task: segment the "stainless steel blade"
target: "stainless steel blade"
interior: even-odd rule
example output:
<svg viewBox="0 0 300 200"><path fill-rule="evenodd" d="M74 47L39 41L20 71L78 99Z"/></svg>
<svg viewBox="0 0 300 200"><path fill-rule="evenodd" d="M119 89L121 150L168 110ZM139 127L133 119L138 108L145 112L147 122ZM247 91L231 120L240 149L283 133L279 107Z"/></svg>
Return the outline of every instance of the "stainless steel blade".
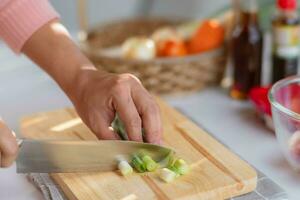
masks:
<svg viewBox="0 0 300 200"><path fill-rule="evenodd" d="M171 149L153 144L142 143L129 141L68 141L46 140L23 140L20 149L18 157L16 161L17 165L17 173L31 173L35 172L40 173L51 173L74 172L99 171L108 171L115 170L119 159L125 159L130 162L132 155L141 151L144 151L151 156L154 160L159 161L161 160L169 154L173 152Z"/></svg>

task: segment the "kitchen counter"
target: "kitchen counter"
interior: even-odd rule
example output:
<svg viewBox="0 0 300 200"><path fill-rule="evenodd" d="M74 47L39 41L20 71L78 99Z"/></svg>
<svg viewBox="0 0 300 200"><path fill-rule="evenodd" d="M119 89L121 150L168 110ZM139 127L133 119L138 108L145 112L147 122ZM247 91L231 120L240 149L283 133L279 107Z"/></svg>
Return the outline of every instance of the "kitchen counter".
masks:
<svg viewBox="0 0 300 200"><path fill-rule="evenodd" d="M201 125L216 137L247 161L270 177L287 191L291 200L297 200L300 196L300 174L293 172L285 160L279 148L274 135L271 131L264 127L263 123L258 119L252 109L250 104L246 102L240 102L231 100L226 94L219 89L215 88L211 88L195 94L172 97L166 97L167 101L181 110L189 117ZM13 129L18 133L18 120L22 116L37 112L56 109L71 105L70 101L66 97L55 83L41 70L23 56L17 57L0 43L0 115L9 125ZM27 200L39 200L43 198L37 189L27 181L26 177L15 173L15 165L7 169L0 169L0 195L1 199Z"/></svg>

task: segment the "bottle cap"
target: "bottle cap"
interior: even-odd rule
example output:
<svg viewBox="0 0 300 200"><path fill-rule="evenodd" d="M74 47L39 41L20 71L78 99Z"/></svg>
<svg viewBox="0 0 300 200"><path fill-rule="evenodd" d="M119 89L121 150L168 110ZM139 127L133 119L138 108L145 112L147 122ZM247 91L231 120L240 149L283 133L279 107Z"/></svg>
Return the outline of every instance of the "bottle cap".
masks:
<svg viewBox="0 0 300 200"><path fill-rule="evenodd" d="M277 0L277 7L283 10L293 10L297 9L297 0Z"/></svg>

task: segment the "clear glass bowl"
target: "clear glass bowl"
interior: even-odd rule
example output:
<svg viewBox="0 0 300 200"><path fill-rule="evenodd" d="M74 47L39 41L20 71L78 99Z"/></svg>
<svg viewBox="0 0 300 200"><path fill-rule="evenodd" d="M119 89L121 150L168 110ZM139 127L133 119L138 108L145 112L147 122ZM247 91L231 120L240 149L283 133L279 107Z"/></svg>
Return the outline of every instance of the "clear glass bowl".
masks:
<svg viewBox="0 0 300 200"><path fill-rule="evenodd" d="M283 151L285 156L292 167L298 171L300 171L300 76L294 76L282 80L273 85L273 86L269 92L269 98L272 108L272 114L276 135L279 143Z"/></svg>

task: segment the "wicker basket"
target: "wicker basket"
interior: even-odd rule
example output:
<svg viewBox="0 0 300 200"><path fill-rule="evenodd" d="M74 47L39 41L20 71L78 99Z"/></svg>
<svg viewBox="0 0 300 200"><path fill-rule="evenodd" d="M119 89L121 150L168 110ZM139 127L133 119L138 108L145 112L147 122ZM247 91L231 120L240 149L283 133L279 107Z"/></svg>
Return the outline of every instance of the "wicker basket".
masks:
<svg viewBox="0 0 300 200"><path fill-rule="evenodd" d="M222 78L225 66L225 61L226 55L223 47L219 49L210 52L177 58L159 58L148 61L130 60L119 57L112 57L102 53L99 49L107 48L121 44L125 40L129 37L142 35L145 36L152 34L157 28L165 26L173 26L179 23L179 21L172 21L161 19L153 19L135 19L112 22L112 23L100 26L93 30L88 32L84 40L81 41L81 48L97 67L114 73L131 73L137 76L148 90L154 93L161 94L183 92L198 90L210 85L218 84Z"/></svg>

